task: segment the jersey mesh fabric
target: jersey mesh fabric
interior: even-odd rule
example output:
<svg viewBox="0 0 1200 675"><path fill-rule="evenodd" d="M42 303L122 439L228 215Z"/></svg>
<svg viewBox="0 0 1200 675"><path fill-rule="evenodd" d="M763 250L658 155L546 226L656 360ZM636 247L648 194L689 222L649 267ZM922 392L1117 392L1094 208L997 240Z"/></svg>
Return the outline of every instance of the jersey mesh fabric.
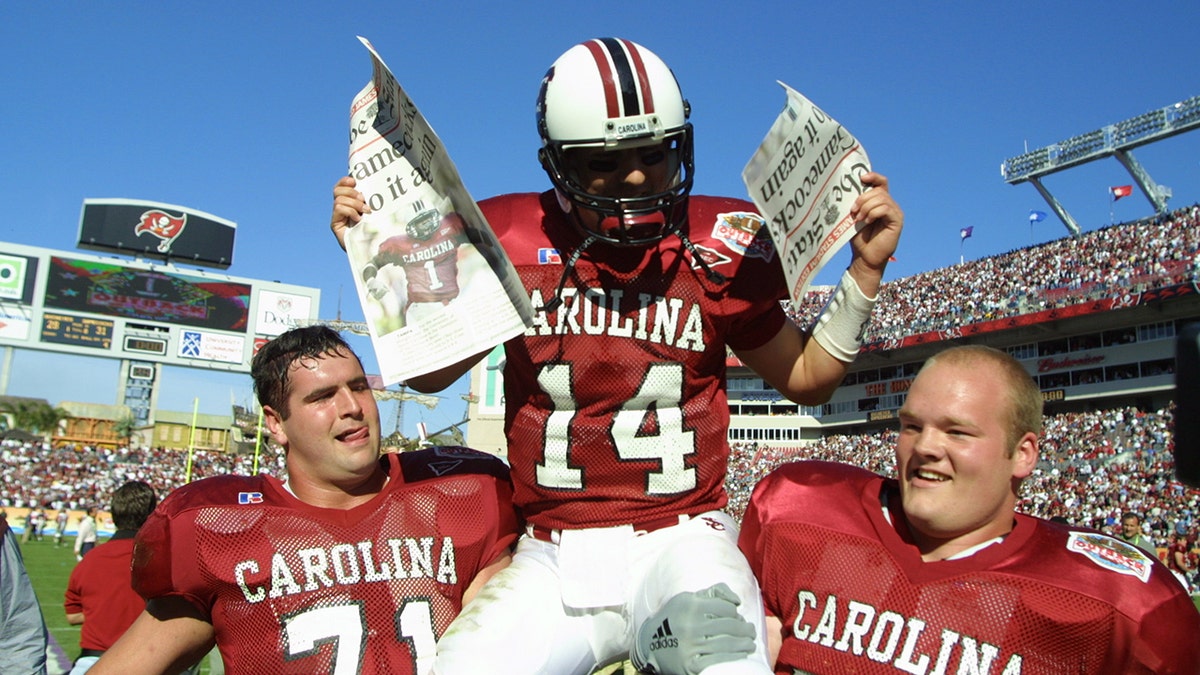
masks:
<svg viewBox="0 0 1200 675"><path fill-rule="evenodd" d="M1199 662L1200 618L1188 599L1167 583L1162 567L1143 557L1150 566L1146 580L1111 569L1111 560L1094 559L1068 549L1069 529L1018 514L1013 532L1004 540L963 559L926 563L884 518L879 497L884 480L858 468L820 462L802 462L780 468L757 486L741 532L740 544L760 580L766 611L782 621L784 637L777 672L852 673L1021 673L1025 675L1079 673L1193 672ZM1114 541L1091 532L1096 542Z"/></svg>
<svg viewBox="0 0 1200 675"><path fill-rule="evenodd" d="M380 497L352 510L343 511L309 508L283 492L275 479L226 477L203 480L175 491L140 532L134 562L135 587L145 598L181 594L201 608L209 608L227 670L232 673L414 673L430 666L435 642L461 608L459 598L476 573L505 549L515 539L515 518L505 502L512 497L505 483L487 475L466 473L407 484L396 470Z"/></svg>
<svg viewBox="0 0 1200 675"><path fill-rule="evenodd" d="M506 342L506 432L517 502L530 522L549 528L601 527L716 509L725 503L723 483L729 451L726 438L729 414L724 387L727 347L754 349L774 336L786 320L778 301L785 295L782 274L764 229L758 236L737 229L753 206L741 200L692 197L689 205L690 236L712 267L728 280L714 283L697 270L679 238L670 235L655 247L616 247L598 242L587 248L570 271L557 311L546 313L539 309L554 298L566 262L582 242L550 194L507 195L480 204L531 296L536 314L524 336Z"/></svg>

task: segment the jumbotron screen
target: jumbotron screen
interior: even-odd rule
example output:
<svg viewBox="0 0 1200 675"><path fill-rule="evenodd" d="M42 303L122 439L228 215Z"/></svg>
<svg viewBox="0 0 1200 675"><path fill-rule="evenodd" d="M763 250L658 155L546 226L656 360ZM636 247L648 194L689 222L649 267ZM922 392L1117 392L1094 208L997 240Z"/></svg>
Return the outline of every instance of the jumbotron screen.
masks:
<svg viewBox="0 0 1200 675"><path fill-rule="evenodd" d="M51 256L44 303L47 308L52 308L228 331L247 331L251 289L250 285L155 271L133 269L121 265Z"/></svg>

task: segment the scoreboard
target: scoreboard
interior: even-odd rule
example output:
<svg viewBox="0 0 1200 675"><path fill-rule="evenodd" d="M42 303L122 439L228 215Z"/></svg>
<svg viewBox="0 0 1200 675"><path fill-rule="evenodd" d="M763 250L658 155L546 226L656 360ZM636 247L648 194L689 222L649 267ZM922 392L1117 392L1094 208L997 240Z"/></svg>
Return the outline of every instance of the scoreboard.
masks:
<svg viewBox="0 0 1200 675"><path fill-rule="evenodd" d="M313 323L320 305L320 289L253 279L239 278L208 270L186 269L167 262L117 259L0 242L0 347L27 348L179 366L247 372L256 346L296 325Z"/></svg>

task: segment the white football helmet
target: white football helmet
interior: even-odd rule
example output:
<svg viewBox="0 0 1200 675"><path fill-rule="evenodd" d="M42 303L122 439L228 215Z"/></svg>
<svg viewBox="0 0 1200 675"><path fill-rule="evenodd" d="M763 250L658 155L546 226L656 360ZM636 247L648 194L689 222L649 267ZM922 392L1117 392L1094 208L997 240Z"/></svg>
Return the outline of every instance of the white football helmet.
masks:
<svg viewBox="0 0 1200 675"><path fill-rule="evenodd" d="M643 245L655 242L676 231L685 221L688 195L692 186L694 165L692 127L688 120L690 109L670 68L655 54L634 42L616 38L599 38L576 45L558 58L543 79L537 105L537 122L542 144L538 157L554 185L565 210L575 213L572 221L599 240L618 245ZM571 173L564 154L570 149L585 147L620 150L666 142L671 180L668 189L654 195L624 198L588 194ZM580 208L598 212L608 228L584 226L577 215Z"/></svg>

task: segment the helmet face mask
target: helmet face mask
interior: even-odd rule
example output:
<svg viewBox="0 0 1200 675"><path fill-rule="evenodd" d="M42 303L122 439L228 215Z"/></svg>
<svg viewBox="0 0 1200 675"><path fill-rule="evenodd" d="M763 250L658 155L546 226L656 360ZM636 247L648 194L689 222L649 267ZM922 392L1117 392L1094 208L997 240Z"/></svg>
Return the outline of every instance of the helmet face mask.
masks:
<svg viewBox="0 0 1200 675"><path fill-rule="evenodd" d="M571 48L553 64L544 79L538 101L538 129L543 142L538 157L556 189L560 203L573 221L586 234L611 244L640 246L653 243L678 230L686 217L686 205L693 178L693 143L688 106L670 69L656 55L637 44L613 38L591 40ZM635 189L622 182L630 157L642 160L633 167L661 177L657 184ZM661 150L666 165L660 168L645 160ZM593 180L606 171L611 174L606 180Z"/></svg>
<svg viewBox="0 0 1200 675"><path fill-rule="evenodd" d="M406 223L406 233L409 238L420 240L428 240L441 224L441 213L436 209L428 209L419 213Z"/></svg>

